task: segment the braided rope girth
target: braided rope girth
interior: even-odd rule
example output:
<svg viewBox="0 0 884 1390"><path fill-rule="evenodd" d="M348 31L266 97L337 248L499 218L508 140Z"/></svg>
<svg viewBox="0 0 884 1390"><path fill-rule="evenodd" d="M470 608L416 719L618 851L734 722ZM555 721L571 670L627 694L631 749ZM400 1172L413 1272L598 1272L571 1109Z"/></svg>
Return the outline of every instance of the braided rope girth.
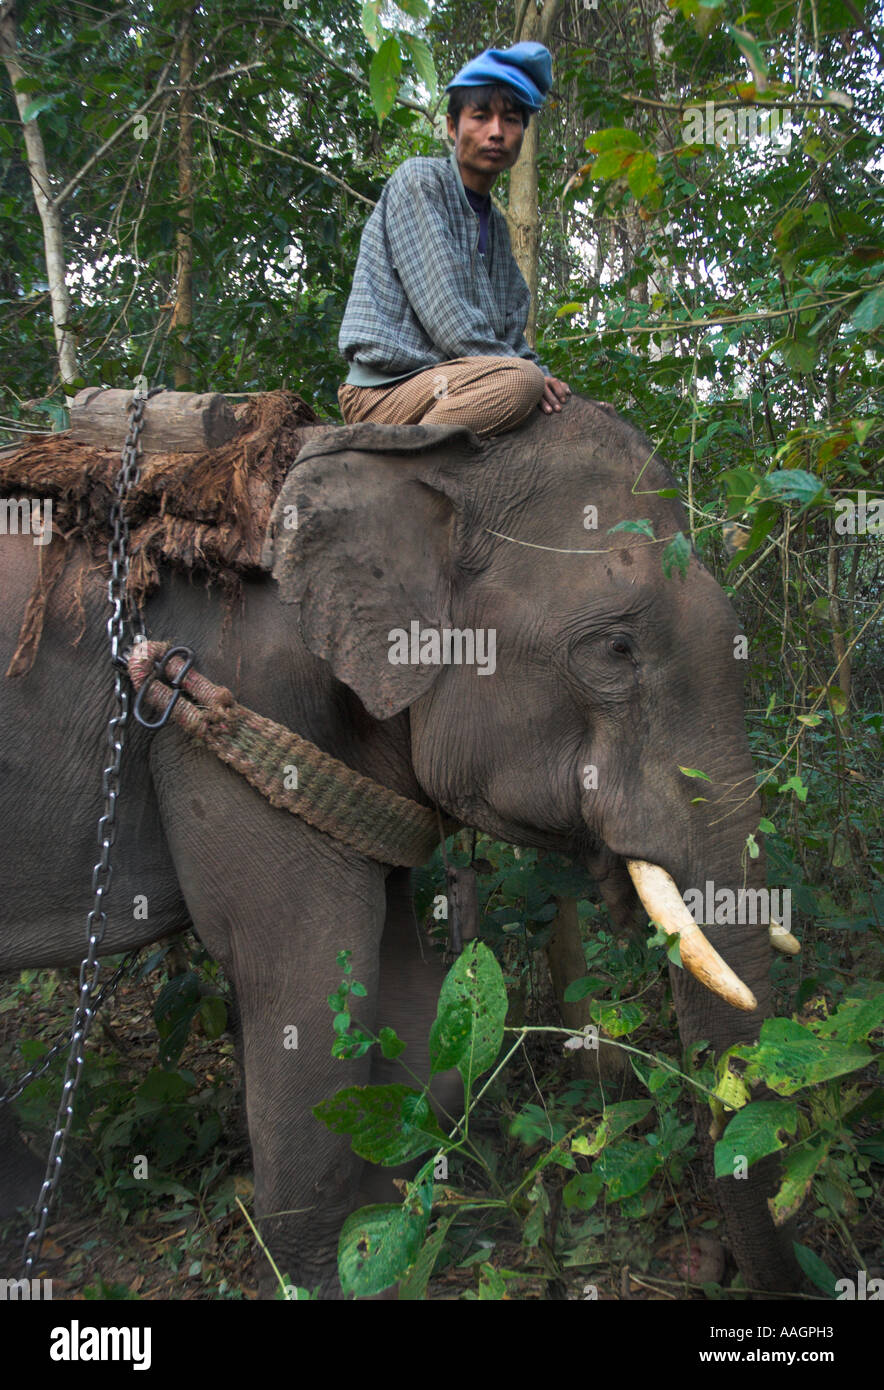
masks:
<svg viewBox="0 0 884 1390"><path fill-rule="evenodd" d="M288 811L363 854L382 863L415 867L424 864L439 841L439 822L435 812L362 775L291 730L238 704L230 691L190 669L180 685L198 704L179 697L169 718L202 743L255 787L273 806ZM129 675L137 691L150 678L143 702L162 714L174 697L174 692L155 676L154 664L172 645L164 642L138 642L128 656ZM175 680L185 663L175 655L166 662L169 677Z"/></svg>

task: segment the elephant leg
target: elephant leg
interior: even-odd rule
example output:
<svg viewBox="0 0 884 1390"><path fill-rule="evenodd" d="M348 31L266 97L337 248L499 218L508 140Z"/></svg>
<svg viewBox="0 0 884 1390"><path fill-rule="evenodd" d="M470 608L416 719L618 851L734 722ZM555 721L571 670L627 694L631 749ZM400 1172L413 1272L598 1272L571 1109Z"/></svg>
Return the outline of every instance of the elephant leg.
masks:
<svg viewBox="0 0 884 1390"><path fill-rule="evenodd" d="M377 1017L379 1026L391 1026L407 1047L398 1060L387 1060L375 1049L370 1080L375 1086L397 1082L418 1088L430 1074L429 1032L436 1015L439 993L447 968L425 932L418 925L414 914L409 870L400 868L391 870L386 881L386 917L381 948L381 974ZM428 1155L418 1162L393 1169L366 1164L359 1195L365 1204L401 1201L401 1193L393 1184L394 1178L411 1177ZM463 1083L457 1070L451 1070L433 1077L430 1094L442 1128L447 1134L463 1113Z"/></svg>
<svg viewBox="0 0 884 1390"><path fill-rule="evenodd" d="M240 1023L247 1121L254 1162L254 1208L263 1239L283 1276L330 1298L342 1296L336 1272L336 1247L342 1221L356 1206L362 1161L353 1154L346 1136L335 1135L311 1113L314 1106L346 1086L368 1084L371 1058L344 1061L332 1058L333 1016L326 999L339 986L343 973L335 958L340 950L352 951L352 977L366 985L368 995L359 1014L373 1028L378 998L379 954L385 911L384 868L355 857L333 840L273 808L219 762L196 747L180 747L174 760L156 741L154 766L165 832L194 928L234 982ZM265 1262L260 1281L262 1295L272 1295L276 1279Z"/></svg>
<svg viewBox="0 0 884 1390"><path fill-rule="evenodd" d="M344 1062L330 1055L334 1034L326 997L341 981L333 949L324 961L311 941L298 933L294 939L276 943L272 973L259 960L237 959L235 977L241 1017L246 1113L254 1164L254 1208L263 1239L281 1273L293 1283L320 1291L320 1297L341 1297L336 1271L336 1247L342 1222L358 1205L362 1160L352 1153L347 1136L334 1134L312 1115L312 1108L345 1087L369 1083L370 1058ZM353 978L360 980L376 998L378 973L376 943L356 941L342 929L340 945L352 948ZM261 1280L261 1293L271 1295L275 1283L268 1269ZM346 903L340 921L348 917ZM375 1023L365 1010L366 1023Z"/></svg>

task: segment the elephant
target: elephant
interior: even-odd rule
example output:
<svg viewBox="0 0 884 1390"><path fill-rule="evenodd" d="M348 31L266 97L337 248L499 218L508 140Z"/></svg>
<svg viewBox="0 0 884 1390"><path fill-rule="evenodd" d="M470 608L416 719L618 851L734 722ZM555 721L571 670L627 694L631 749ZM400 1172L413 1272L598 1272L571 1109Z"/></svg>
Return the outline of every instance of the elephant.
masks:
<svg viewBox="0 0 884 1390"><path fill-rule="evenodd" d="M232 622L215 591L170 568L144 610L149 635L194 648L198 668L256 709L397 794L502 841L566 854L597 883L616 927L675 922L689 969L669 967L682 1044L707 1041L717 1051L755 1039L771 1007L769 936L758 925L693 925L680 897L689 885L763 888L766 859L745 857L746 836L758 830L759 807L744 720L738 619L723 591L695 552L667 577L660 566L663 541L690 528L668 472L643 435L608 406L574 395L559 414L482 441L461 427L358 425L317 431L288 473L264 543L265 570L249 578ZM241 1021L246 1112L254 1163L256 1214L277 1266L298 1283L339 1298L334 1251L342 1220L364 1200L377 1200L378 1177L310 1112L344 1085L403 1078L396 1062L333 1059L327 995L341 980L335 953L350 949L354 976L368 987L362 1022L395 1027L412 1068L427 1071L426 1041L444 972L415 929L407 868L380 862L263 800L242 778L171 724L154 735L130 722L118 813L115 877L103 951L109 954L172 936L190 923L233 981ZM88 623L77 645L58 603L50 610L36 663L28 676L3 680L0 710L0 968L57 967L80 960L86 869L92 865L109 694L105 579L84 551L76 560ZM744 1179L715 1182L732 1251L748 1287L770 1291L795 1285L791 1247L768 1215L776 1168L766 1159ZM28 537L0 541L0 670L6 669L38 560ZM446 634L477 634L473 654L432 639ZM702 801L684 767L705 773ZM149 903L146 921L129 910L137 894ZM283 1046L290 1026L298 1028L297 1051Z"/></svg>

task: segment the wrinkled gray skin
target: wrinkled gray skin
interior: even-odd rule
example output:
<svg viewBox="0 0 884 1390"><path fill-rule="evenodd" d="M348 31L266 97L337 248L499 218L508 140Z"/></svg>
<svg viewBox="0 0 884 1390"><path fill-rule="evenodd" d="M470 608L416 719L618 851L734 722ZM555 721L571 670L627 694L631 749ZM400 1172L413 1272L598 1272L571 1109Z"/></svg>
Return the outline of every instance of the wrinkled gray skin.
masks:
<svg viewBox="0 0 884 1390"><path fill-rule="evenodd" d="M477 447L459 431L423 454L347 452L307 459L289 474L270 533L275 576L248 582L241 612L227 632L219 594L172 575L146 609L149 635L194 646L199 668L246 704L290 726L363 773L503 840L568 853L596 879L619 926L645 920L624 869L626 856L654 861L687 886L743 887L742 847L760 817L741 707L742 664L734 658L735 614L711 576L694 557L686 578L663 579L659 547L632 533L606 533L623 518L650 517L661 538L688 528L679 506L654 494L672 482L639 434L607 408L574 397L562 412ZM347 1145L310 1116L310 1107L342 1086L380 1079L368 1062L333 1061L327 995L341 980L335 952L352 949L354 977L367 985L364 1022L390 1024L410 1043L406 1058L416 1066L435 1008L440 969L421 953L404 870L388 871L264 802L246 783L170 726L155 737L130 727L106 953L177 933L189 920L235 982L243 1030L247 1109L258 1214L307 1209L262 1225L279 1267L299 1283L335 1294L334 1253L341 1220L362 1200L385 1200ZM0 968L58 966L79 961L95 840L108 692L102 585L97 575L87 580L87 630L76 648L55 602L34 669L26 678L0 681ZM754 1037L770 1005L770 947L763 927L710 927L706 933L760 1001L758 1013L739 1013L677 969L671 974L683 1044L706 1038L717 1049ZM730 1243L748 1286L774 1290L793 1283L793 1268L764 1205L774 1174L754 1167L748 1180L717 1182ZM417 619L422 626L496 629L497 671L390 665L388 633ZM0 669L5 671L35 571L37 550L27 537L0 537ZM764 887L764 857L748 861L746 887ZM6 1198L33 1199L30 1172L25 1192L6 1174ZM281 507L299 506L298 532L284 530ZM678 764L703 770L714 780L700 784L679 774ZM133 920L134 895L148 898L148 922ZM297 1051L282 1046L287 1024L300 1030ZM582 786L587 763L598 768L598 790ZM598 530L583 528L587 505L598 507ZM378 439L401 447L402 431Z"/></svg>

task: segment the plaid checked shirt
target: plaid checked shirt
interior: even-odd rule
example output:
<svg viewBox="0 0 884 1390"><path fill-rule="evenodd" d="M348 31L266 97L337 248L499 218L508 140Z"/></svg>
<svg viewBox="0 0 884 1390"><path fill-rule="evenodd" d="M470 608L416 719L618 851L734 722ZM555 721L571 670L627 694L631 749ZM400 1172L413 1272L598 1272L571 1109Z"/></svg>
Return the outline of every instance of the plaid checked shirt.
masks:
<svg viewBox="0 0 884 1390"><path fill-rule="evenodd" d="M542 365L523 337L531 295L512 254L505 218L492 206L489 219L489 242L486 257L478 254L479 219L467 201L454 153L448 158L415 157L405 161L388 181L364 228L354 279L339 335L339 347L351 367L346 381L357 386L382 386L445 361L468 356L519 356Z"/></svg>

